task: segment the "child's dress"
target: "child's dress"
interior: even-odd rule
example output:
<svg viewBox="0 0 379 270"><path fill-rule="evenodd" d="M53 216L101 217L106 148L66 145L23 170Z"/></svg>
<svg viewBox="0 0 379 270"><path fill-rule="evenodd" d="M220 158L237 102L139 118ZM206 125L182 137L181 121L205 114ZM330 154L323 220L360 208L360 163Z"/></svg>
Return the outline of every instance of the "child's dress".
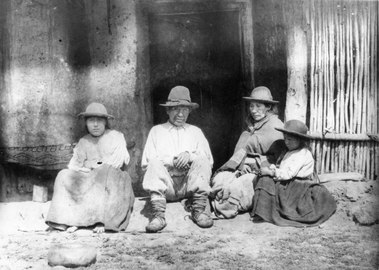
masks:
<svg viewBox="0 0 379 270"><path fill-rule="evenodd" d="M313 178L314 172L314 160L310 151L305 148L287 151L280 163L279 168L272 168L275 172L275 177L263 176L259 178L255 187L255 192L253 200L253 209L251 213L251 217L258 216L268 222L281 226L292 226L296 227L315 226L320 224L327 220L336 210L336 203L333 197L325 187L317 183Z"/></svg>
<svg viewBox="0 0 379 270"><path fill-rule="evenodd" d="M127 228L133 207L134 201L134 196L131 179L127 172L121 170L121 166L128 164L129 160L129 155L127 151L125 138L123 134L114 130L106 130L102 136L98 137L93 137L88 134L81 138L74 150L73 156L69 164L67 169L60 171L56 178L54 188L54 192L52 200L46 220L47 224L54 227L54 224L62 224L68 226L87 227L102 223L106 230L121 231ZM95 163L96 161L103 162L101 166L86 173L77 170L84 167L91 168L86 164Z"/></svg>

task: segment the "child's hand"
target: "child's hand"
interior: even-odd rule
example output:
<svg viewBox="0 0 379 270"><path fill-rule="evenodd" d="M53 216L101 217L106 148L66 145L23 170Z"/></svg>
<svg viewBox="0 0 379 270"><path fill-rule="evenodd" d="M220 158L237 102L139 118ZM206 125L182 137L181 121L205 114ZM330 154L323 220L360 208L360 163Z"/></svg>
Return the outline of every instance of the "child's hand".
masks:
<svg viewBox="0 0 379 270"><path fill-rule="evenodd" d="M274 176L275 174L273 170L267 167L262 167L260 171L261 173L261 175L265 175Z"/></svg>

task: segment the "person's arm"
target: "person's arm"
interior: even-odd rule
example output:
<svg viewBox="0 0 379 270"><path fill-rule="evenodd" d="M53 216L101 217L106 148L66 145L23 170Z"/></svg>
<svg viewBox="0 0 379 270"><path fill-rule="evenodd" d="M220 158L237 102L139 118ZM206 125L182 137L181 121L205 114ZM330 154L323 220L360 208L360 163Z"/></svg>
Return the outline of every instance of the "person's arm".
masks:
<svg viewBox="0 0 379 270"><path fill-rule="evenodd" d="M85 144L83 140L84 139L80 139L78 143L73 150L73 155L68 165L68 169L74 170L77 171L84 171L86 172L90 170L89 168L85 168L86 154L84 148L85 148Z"/></svg>
<svg viewBox="0 0 379 270"><path fill-rule="evenodd" d="M167 138L159 138L159 135L156 127L153 127L150 131L147 139L145 145L142 157L141 164L142 169L144 170L146 169L148 165L150 160L155 159L161 160L165 165L173 166L173 159L174 157L158 153L157 149L157 145L159 142L159 140L167 140Z"/></svg>
<svg viewBox="0 0 379 270"><path fill-rule="evenodd" d="M271 165L268 167L266 166L261 168L258 172L258 174L262 176L266 176L266 175L268 176L275 177L275 165Z"/></svg>
<svg viewBox="0 0 379 270"><path fill-rule="evenodd" d="M104 164L108 164L116 168L121 168L125 163L126 165L129 163L130 157L128 152L124 135L122 133L113 131L114 132L112 139L112 145L110 145L111 148L107 156L103 157L102 163Z"/></svg>
<svg viewBox="0 0 379 270"><path fill-rule="evenodd" d="M273 167L275 174L274 176L277 181L283 181L292 179L296 177L304 178L313 173L314 161L312 155L307 150L303 149L300 152L293 153L289 156L284 158L280 164L279 168Z"/></svg>
<svg viewBox="0 0 379 270"><path fill-rule="evenodd" d="M207 159L210 163L212 167L213 165L213 159L209 144L205 136L201 130L199 129L198 129L195 135L197 139L197 143L198 142L195 150L191 152L189 152L190 156L190 162L199 157L203 157Z"/></svg>

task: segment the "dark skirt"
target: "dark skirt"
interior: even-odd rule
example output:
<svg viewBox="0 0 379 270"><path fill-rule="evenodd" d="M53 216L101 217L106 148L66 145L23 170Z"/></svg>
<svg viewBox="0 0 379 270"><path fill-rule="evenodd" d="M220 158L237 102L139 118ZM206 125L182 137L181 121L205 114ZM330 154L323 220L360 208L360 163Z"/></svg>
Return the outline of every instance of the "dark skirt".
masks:
<svg viewBox="0 0 379 270"><path fill-rule="evenodd" d="M69 226L85 227L92 226L98 223L104 224L105 229L116 231L125 230L128 225L134 202L134 194L132 188L130 176L125 172L107 165L104 165L87 173L79 172L67 169L60 171L55 181L53 198L50 207L46 220L47 224L54 227L53 224L61 224Z"/></svg>
<svg viewBox="0 0 379 270"><path fill-rule="evenodd" d="M255 192L253 200L253 209L251 213L252 217L257 216L261 217L264 221L272 223L279 226L288 226L299 227L316 226L326 221L336 210L336 202L328 190L322 185L302 180L274 181L272 177L264 176L259 178L255 188Z"/></svg>

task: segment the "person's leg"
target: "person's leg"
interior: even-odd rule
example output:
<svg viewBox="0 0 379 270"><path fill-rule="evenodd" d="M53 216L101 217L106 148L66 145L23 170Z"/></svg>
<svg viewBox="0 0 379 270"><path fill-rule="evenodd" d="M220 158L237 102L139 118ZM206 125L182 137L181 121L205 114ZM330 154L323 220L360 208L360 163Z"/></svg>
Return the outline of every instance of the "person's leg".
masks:
<svg viewBox="0 0 379 270"><path fill-rule="evenodd" d="M192 163L189 171L187 177L187 188L186 193L190 196L191 204L191 212L192 220L200 227L204 228L208 228L213 226L213 221L210 216L209 205L208 196L211 190L210 185L211 170L211 166L208 160L204 158L196 158Z"/></svg>
<svg viewBox="0 0 379 270"><path fill-rule="evenodd" d="M238 212L243 212L250 211L252 208L254 192L253 182L256 178L256 174L248 173L237 178L230 184L229 189L230 190L229 201L232 203L238 204Z"/></svg>
<svg viewBox="0 0 379 270"><path fill-rule="evenodd" d="M251 210L253 201L254 191L253 182L257 176L254 174L248 173L236 178L234 173L230 172L221 172L214 177L213 182L214 183L213 190L217 191L214 197L212 204L215 210L215 214L222 217L227 218L232 218L236 216L239 212L245 212Z"/></svg>
<svg viewBox="0 0 379 270"><path fill-rule="evenodd" d="M212 180L212 205L216 216L229 219L234 217L238 214L239 206L239 202L235 200L230 198L231 191L231 187L236 178L234 172L227 171L223 171L216 174L216 175Z"/></svg>
<svg viewBox="0 0 379 270"><path fill-rule="evenodd" d="M167 224L165 219L166 201L166 194L171 193L172 187L172 181L171 177L166 168L161 161L157 160L151 160L148 166L142 183L144 190L150 194L150 202L153 216L149 223L146 227L146 232L153 233L160 231L165 228Z"/></svg>

